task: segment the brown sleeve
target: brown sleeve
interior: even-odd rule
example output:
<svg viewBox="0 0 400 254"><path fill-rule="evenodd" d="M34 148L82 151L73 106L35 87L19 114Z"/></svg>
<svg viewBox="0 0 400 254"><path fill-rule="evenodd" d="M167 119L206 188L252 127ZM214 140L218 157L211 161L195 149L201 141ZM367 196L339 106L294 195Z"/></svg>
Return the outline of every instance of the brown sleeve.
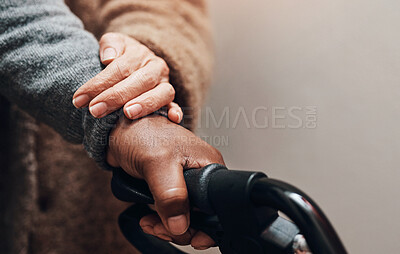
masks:
<svg viewBox="0 0 400 254"><path fill-rule="evenodd" d="M193 123L190 118L196 118L198 109L201 105L205 92L210 81L212 66L212 49L210 35L210 27L207 15L205 0L99 0L94 9L97 13L88 13L90 8L77 8L76 3L85 1L75 0L70 0L70 5L75 13L81 17L87 27L99 36L107 32L120 32L131 36L147 46L168 63L170 70L170 82L175 87L176 93L175 101L184 108L186 123ZM92 22L97 22L94 28Z"/></svg>

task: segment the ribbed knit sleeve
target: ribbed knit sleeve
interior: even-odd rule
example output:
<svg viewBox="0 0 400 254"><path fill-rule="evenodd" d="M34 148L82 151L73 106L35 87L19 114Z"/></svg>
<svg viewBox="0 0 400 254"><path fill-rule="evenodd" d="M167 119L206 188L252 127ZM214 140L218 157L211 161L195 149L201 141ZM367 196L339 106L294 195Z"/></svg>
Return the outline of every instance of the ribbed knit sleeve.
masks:
<svg viewBox="0 0 400 254"><path fill-rule="evenodd" d="M71 102L73 93L83 84L102 70L98 54L98 41L89 33L84 31L83 26L79 19L71 13L62 0L3 0L0 4L0 93L10 101L14 103L37 119L51 126L67 140L74 143L83 143L90 156L96 160L100 165L105 165L105 152L109 133L118 119L118 112L101 119L96 119L90 115L87 109L79 110L74 107Z"/></svg>

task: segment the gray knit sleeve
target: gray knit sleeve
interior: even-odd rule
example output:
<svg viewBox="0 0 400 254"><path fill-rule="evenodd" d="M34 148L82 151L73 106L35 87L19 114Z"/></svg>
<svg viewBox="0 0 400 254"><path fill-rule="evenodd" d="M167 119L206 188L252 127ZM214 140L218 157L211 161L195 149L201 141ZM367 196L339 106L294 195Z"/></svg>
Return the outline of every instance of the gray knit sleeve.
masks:
<svg viewBox="0 0 400 254"><path fill-rule="evenodd" d="M71 13L62 0L0 0L0 94L14 103L37 119L51 126L67 140L74 143L83 143L90 156L103 166L107 165L105 161L105 152L107 144L108 134L118 119L118 113L114 113L101 119L96 119L90 115L86 108L81 110L75 109L71 102L73 94L79 87L102 70L98 54L99 47L96 39L89 33L84 30L81 21Z"/></svg>

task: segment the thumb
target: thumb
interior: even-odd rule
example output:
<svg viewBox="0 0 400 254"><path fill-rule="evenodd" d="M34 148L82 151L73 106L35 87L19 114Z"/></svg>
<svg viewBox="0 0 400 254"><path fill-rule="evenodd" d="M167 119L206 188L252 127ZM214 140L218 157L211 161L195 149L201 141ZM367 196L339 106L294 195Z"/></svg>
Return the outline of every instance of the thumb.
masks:
<svg viewBox="0 0 400 254"><path fill-rule="evenodd" d="M113 61L113 60L124 53L126 44L124 36L122 34L114 33L105 33L101 38L99 42L100 50L100 56L101 62L105 65L107 65Z"/></svg>
<svg viewBox="0 0 400 254"><path fill-rule="evenodd" d="M182 166L178 163L175 165L162 164L158 163L154 163L154 164L142 172L146 172L144 176L154 197L156 210L160 217L165 227L174 235L183 235L188 229L190 220L188 195L185 181L184 179ZM163 169L159 169L160 165L165 165Z"/></svg>
<svg viewBox="0 0 400 254"><path fill-rule="evenodd" d="M168 110L168 118L172 121L178 124L182 121L183 117L183 113L181 108L178 104L174 102L170 102L167 106Z"/></svg>

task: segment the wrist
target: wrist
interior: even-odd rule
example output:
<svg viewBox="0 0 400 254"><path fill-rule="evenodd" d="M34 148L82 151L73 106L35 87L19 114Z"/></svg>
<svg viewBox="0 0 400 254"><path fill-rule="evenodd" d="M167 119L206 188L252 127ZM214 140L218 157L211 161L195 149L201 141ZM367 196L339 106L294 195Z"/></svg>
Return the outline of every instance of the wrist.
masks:
<svg viewBox="0 0 400 254"><path fill-rule="evenodd" d="M123 149L128 149L129 146L133 145L135 136L140 135L141 130L145 130L152 126L161 125L167 123L174 124L161 114L153 114L133 121L122 116L117 123L110 133L108 145L106 153L106 161L110 166L115 167L121 167L119 155L124 153Z"/></svg>

